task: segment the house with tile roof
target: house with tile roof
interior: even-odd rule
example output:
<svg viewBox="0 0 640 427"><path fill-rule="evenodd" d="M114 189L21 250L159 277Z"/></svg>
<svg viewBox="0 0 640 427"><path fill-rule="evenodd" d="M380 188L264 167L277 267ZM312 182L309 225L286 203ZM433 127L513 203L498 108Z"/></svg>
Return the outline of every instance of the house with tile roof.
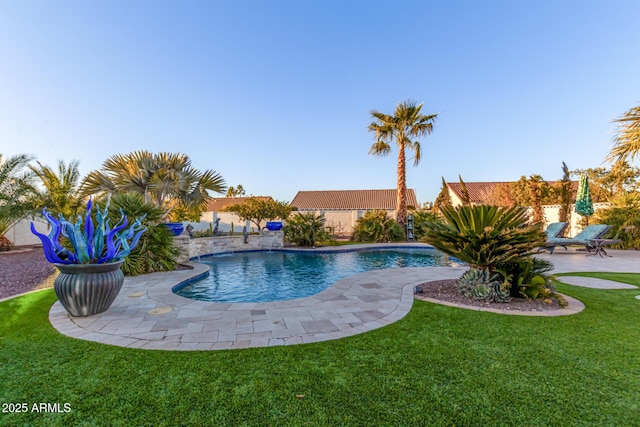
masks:
<svg viewBox="0 0 640 427"><path fill-rule="evenodd" d="M299 191L290 204L300 212L312 212L325 215L325 225L331 229L332 234L339 235L350 235L357 220L363 216L365 212L378 209L386 210L390 216L395 217L396 201L396 189L386 189L382 190L333 190L311 191ZM408 207L419 207L414 189L408 189L406 195Z"/></svg>
<svg viewBox="0 0 640 427"><path fill-rule="evenodd" d="M495 198L495 194L499 193L501 187L507 188L515 182L464 182L472 205L492 204ZM461 182L447 182L446 185L447 185L453 206L462 205L463 194ZM575 196L577 189L578 181L572 181L573 192L573 198L575 201ZM548 184L552 185L556 182L547 182Z"/></svg>
<svg viewBox="0 0 640 427"><path fill-rule="evenodd" d="M494 204L495 195L499 193L501 186L507 187L514 182L464 182L472 205ZM454 206L462 205L463 194L461 182L446 182L453 207ZM555 205L544 205L542 206L545 223L545 226L559 220L560 204ZM582 217L575 212L573 205L570 210L570 216L568 234L570 236L574 236L583 228L580 224ZM594 209L596 210L608 207L610 203L594 203ZM573 193L572 198L574 202L577 191L578 181L572 181ZM558 182L546 182L552 186Z"/></svg>

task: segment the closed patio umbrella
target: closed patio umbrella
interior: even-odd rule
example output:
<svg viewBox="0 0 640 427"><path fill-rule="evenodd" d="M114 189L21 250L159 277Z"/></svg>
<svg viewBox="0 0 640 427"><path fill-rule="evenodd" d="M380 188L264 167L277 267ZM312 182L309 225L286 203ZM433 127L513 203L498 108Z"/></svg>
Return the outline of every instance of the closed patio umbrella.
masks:
<svg viewBox="0 0 640 427"><path fill-rule="evenodd" d="M593 204L591 196L588 182L588 178L586 174L581 174L577 191L575 206L575 212L585 217L588 225L588 219L594 212Z"/></svg>

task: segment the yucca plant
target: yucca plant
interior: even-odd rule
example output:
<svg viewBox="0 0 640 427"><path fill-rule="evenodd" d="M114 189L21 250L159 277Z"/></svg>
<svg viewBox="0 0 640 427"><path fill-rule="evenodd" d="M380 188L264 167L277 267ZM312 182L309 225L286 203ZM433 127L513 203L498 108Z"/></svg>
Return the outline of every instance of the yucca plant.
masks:
<svg viewBox="0 0 640 427"><path fill-rule="evenodd" d="M521 207L514 207L510 208L486 205L473 206L443 207L441 213L443 220L439 222L435 221L424 223L425 236L422 240L432 245L437 249L460 260L469 264L473 268L493 270L496 264L518 259L530 254L546 242L545 234L536 227L528 225L529 220L526 209Z"/></svg>
<svg viewBox="0 0 640 427"><path fill-rule="evenodd" d="M399 241L404 239L404 232L401 225L387 215L387 212L383 210L373 210L365 213L362 218L358 219L353 231L352 240L363 242L384 242Z"/></svg>

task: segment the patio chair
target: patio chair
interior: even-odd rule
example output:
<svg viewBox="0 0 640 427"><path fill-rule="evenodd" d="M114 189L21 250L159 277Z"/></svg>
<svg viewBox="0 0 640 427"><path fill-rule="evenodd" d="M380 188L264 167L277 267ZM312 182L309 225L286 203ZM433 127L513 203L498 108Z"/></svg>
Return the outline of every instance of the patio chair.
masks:
<svg viewBox="0 0 640 427"><path fill-rule="evenodd" d="M601 224L596 224L588 226L574 237L572 238L548 238L544 248L549 250L552 255L556 246L563 246L567 251L567 246L584 246L589 252L593 248L588 241L601 238L611 229L611 225Z"/></svg>
<svg viewBox="0 0 640 427"><path fill-rule="evenodd" d="M560 238L562 238L565 229L567 228L568 224L567 222L556 222L548 225L545 231L546 235L547 235L547 239Z"/></svg>

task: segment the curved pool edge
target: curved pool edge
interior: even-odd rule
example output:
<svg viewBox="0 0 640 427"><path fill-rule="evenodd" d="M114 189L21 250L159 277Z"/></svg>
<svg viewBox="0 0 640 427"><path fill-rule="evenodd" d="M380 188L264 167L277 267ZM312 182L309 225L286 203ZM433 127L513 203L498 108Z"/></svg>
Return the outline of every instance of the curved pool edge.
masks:
<svg viewBox="0 0 640 427"><path fill-rule="evenodd" d="M436 250L434 247L426 243L414 242L400 243L397 242L393 243L374 243L332 246L326 246L307 248L309 247L289 247L269 249L253 249L230 251L202 254L189 258L190 262L196 262L200 259L221 256L225 256L242 253L257 252L291 252L314 253L323 254L332 253L351 252L372 250L381 249L431 249Z"/></svg>
<svg viewBox="0 0 640 427"><path fill-rule="evenodd" d="M359 334L385 326L403 318L413 306L413 287L421 282L459 277L464 267L437 267L378 270L361 273L341 279L320 293L307 298L259 303L215 303L190 300L171 293L171 287L204 273L208 267L193 262L194 269L152 274L126 278L122 290L109 310L98 315L84 318L71 318L58 301L50 308L49 320L56 330L70 337L129 348L172 350L214 350L300 344L331 340Z"/></svg>

